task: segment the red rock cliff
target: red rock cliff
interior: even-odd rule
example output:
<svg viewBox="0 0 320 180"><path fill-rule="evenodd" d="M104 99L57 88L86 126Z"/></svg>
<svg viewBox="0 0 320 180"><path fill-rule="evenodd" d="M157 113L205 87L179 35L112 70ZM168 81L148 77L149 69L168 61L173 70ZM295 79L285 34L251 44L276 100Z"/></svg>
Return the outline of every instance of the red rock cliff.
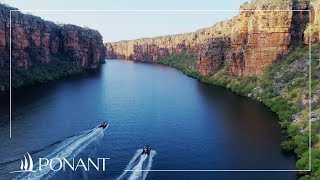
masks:
<svg viewBox="0 0 320 180"><path fill-rule="evenodd" d="M156 61L167 55L178 52L185 51L193 52L198 54L197 68L200 74L207 76L213 73L220 68L222 64L226 65L230 75L241 76L250 76L260 74L266 67L275 62L278 57L288 53L288 48L292 42L292 38L301 37L303 40L301 33L292 37L293 24L293 17L298 16L303 16L306 14L295 14L290 10L294 9L293 4L290 0L271 2L264 0L255 0L250 3L246 3L241 6L239 15L230 20L218 23L211 27L199 30L195 32L176 35L116 42L106 44L106 50L107 58L120 58L145 61ZM298 25L294 28L300 28Z"/></svg>
<svg viewBox="0 0 320 180"><path fill-rule="evenodd" d="M84 66L95 66L104 61L105 55L105 49L102 41L102 37L98 31L80 27L73 25L67 25L59 26L50 21L46 21L38 17L21 13L16 11L12 11L12 62L14 66L29 68L32 64L37 63L45 64L51 62L51 57L55 55L62 55L72 61L75 65ZM10 29L10 17L9 13L10 9L13 9L0 4L0 67L7 67L9 63Z"/></svg>
<svg viewBox="0 0 320 180"><path fill-rule="evenodd" d="M311 19L305 31L304 32L304 41L307 45L308 44L310 40L310 43L320 42L320 0L314 0L310 2L310 10L311 12L310 17Z"/></svg>
<svg viewBox="0 0 320 180"><path fill-rule="evenodd" d="M261 4L257 2L242 5L240 9L240 14L226 23L230 33L223 37L222 48L219 48L220 54L217 58L224 60L230 75L243 76L248 76L260 74L264 69L275 61L279 56L287 54L291 39L292 10L292 3L283 1L281 4L277 3L265 3ZM211 53L216 54L217 52L216 48L204 48L205 54L201 50L199 54L198 63L198 71L203 75L209 75L215 72L219 68L208 66L208 64L215 64L217 56L210 57ZM205 44L202 46L210 46L212 42ZM214 39L213 44L217 44ZM257 11L250 11L252 10L259 10Z"/></svg>

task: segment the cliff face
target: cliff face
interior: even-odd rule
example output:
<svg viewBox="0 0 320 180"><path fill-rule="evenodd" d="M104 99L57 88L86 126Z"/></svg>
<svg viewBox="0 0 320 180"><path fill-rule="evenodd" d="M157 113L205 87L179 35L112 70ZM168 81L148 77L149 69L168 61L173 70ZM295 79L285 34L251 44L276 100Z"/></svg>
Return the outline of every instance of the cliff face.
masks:
<svg viewBox="0 0 320 180"><path fill-rule="evenodd" d="M281 1L281 3L268 3L268 1L255 1L250 4L246 3L240 7L240 14L229 21L221 22L209 28L202 29L192 33L152 38L118 42L106 44L107 58L118 58L147 61L156 61L167 55L178 52L185 51L193 52L198 54L197 68L199 73L206 76L215 72L224 63L227 67L229 75L239 76L248 76L260 74L264 69L275 61L279 56L286 55L291 41L292 9L292 1ZM248 10L260 10L258 11L246 11Z"/></svg>
<svg viewBox="0 0 320 180"><path fill-rule="evenodd" d="M220 39L220 45L217 45L216 38L208 43L204 44L204 46L211 46L213 45L220 48L206 48L200 50L198 58L198 70L201 75L209 75L213 73L218 69L215 62L219 62L224 61L230 75L241 76L248 76L260 74L264 69L275 61L277 57L288 53L288 48L291 41L291 35L290 30L292 22L292 2L284 2L281 4L258 4L260 3L245 4L241 6L239 15L233 19L227 22L229 34L223 37L222 42ZM248 10L260 10L258 11L246 11ZM276 11L278 10L290 10L288 11ZM215 66L210 66L210 64L214 64ZM215 56L218 52L219 56Z"/></svg>
<svg viewBox="0 0 320 180"><path fill-rule="evenodd" d="M297 19L306 17L306 13L295 13L291 11L294 7L292 2L288 0L271 3L265 0L255 0L250 3L246 3L241 6L239 15L228 21L220 22L211 27L199 30L195 32L176 35L126 41L115 42L106 44L107 58L118 58L147 61L155 61L159 60L164 56L183 51L198 53L197 68L199 73L206 76L211 75L223 65L227 68L229 75L240 76L250 76L260 74L266 67L275 62L278 57L287 54L289 45L295 40L299 39L303 40L303 31L293 36L293 28L300 28L299 23L294 27L293 17L297 17ZM299 9L303 8L301 4Z"/></svg>
<svg viewBox="0 0 320 180"><path fill-rule="evenodd" d="M57 25L52 22L46 21L38 17L21 13L16 11L12 11L12 31L11 29L12 37L12 62L13 66L22 67L26 69L30 68L34 64L50 64L53 56L60 55L65 57L75 65L84 67L95 66L104 60L105 56L105 49L102 41L102 37L99 32L95 30L82 28L74 25L65 25L61 26ZM0 4L0 67L7 67L9 63L10 33L10 9L13 9Z"/></svg>
<svg viewBox="0 0 320 180"><path fill-rule="evenodd" d="M311 10L310 18L311 18L309 23L305 31L304 32L304 41L307 45L308 44L310 40L310 43L314 43L320 41L320 0L310 1L310 12Z"/></svg>

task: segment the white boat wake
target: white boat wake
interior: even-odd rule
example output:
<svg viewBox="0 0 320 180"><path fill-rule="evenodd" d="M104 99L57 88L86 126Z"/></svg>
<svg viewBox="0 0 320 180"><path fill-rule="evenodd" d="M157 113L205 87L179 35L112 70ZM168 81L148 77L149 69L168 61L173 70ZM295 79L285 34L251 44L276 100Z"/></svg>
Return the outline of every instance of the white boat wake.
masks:
<svg viewBox="0 0 320 180"><path fill-rule="evenodd" d="M103 137L105 129L100 128L97 128L84 132L79 135L71 137L61 142L59 146L51 153L44 158L50 159L55 158L61 158L59 159L65 158L69 160L74 158L84 149L90 144L94 141L95 141ZM50 179L56 172L57 171L52 171L49 166L42 167L41 171L39 171L39 163L37 163L36 162L34 170L37 172L29 173L24 173L19 175L14 179L30 179L34 180L43 179ZM51 167L55 167L59 162L54 160Z"/></svg>
<svg viewBox="0 0 320 180"><path fill-rule="evenodd" d="M126 167L124 172L116 179L119 180L127 179L132 180L142 180L146 179L148 172L148 170L150 170L152 166L153 157L156 155L156 151L152 150L150 151L150 155L144 154L145 155L141 155L142 149L138 149L137 151Z"/></svg>

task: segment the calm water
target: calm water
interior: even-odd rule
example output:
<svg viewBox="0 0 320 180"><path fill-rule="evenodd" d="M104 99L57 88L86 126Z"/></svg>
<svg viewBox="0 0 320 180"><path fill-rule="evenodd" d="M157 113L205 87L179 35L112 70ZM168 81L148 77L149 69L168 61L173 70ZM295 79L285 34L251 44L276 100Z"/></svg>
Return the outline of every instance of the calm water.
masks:
<svg viewBox="0 0 320 180"><path fill-rule="evenodd" d="M7 97L1 96L2 100L0 115L0 179L8 179L19 175L9 173L10 171L19 170L21 157L28 152L35 158L48 156L58 150L65 155L87 158L109 157L106 172L62 171L52 175L53 179L114 179L120 176L138 149L149 143L156 153L153 158L151 170L197 170L220 169L295 169L295 161L293 157L282 152L280 145L282 136L277 121L277 117L262 105L243 97L238 96L225 89L201 83L172 68L159 65L140 63L122 60L108 60L99 71L84 75L80 77L74 77L37 87L20 89L13 92L13 106L12 139L9 139L8 107L3 105ZM296 173L290 172L148 172L147 179L285 179L296 179ZM97 132L89 131L88 135L82 132L89 130L106 120L111 124L105 132ZM125 177L133 175L129 171Z"/></svg>

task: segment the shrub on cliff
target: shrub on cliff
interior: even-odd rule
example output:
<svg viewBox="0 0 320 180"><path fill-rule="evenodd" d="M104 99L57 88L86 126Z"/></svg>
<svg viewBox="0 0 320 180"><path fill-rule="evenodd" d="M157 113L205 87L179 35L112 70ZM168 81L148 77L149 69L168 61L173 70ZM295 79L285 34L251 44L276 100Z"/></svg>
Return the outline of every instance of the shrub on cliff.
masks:
<svg viewBox="0 0 320 180"><path fill-rule="evenodd" d="M186 73L190 73L193 72L194 74L192 75L198 76L194 73L196 72L195 67L196 69L196 61L195 54L184 52L180 53L174 54L173 55L167 56L158 61L159 64L162 64L171 66L176 68Z"/></svg>
<svg viewBox="0 0 320 180"><path fill-rule="evenodd" d="M20 67L12 66L12 87L15 88L27 85L31 85L50 81L58 79L62 77L79 73L83 72L86 69L82 67L74 65L67 57L63 56L56 56L52 58L51 63L47 64L43 64L35 63L28 69ZM1 85L8 89L9 85L9 67L4 67L0 74L1 80Z"/></svg>
<svg viewBox="0 0 320 180"><path fill-rule="evenodd" d="M320 179L320 150L318 149L312 148L312 152L311 155L312 159L311 168L311 177L314 179ZM309 168L309 151L308 151L303 154L302 158L300 158L297 162L297 169L301 169L308 170ZM308 172L306 172L302 174L308 174ZM307 178L300 178L303 179L309 179Z"/></svg>

